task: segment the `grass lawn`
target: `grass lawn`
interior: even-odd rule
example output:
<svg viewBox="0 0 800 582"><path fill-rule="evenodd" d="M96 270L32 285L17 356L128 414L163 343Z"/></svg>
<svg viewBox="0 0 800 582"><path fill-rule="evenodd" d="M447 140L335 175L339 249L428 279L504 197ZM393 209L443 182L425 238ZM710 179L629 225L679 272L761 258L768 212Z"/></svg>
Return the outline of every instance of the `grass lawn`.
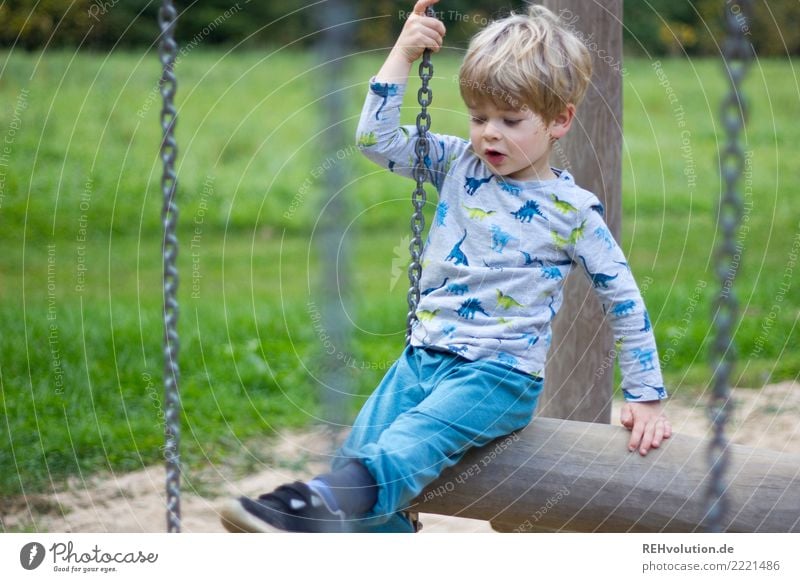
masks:
<svg viewBox="0 0 800 582"><path fill-rule="evenodd" d="M189 467L217 461L238 450L241 440L319 420L326 414L319 402L332 392L319 388L326 369L347 361L337 388L352 395L348 410L354 412L402 348L405 316L405 253L411 183L377 170L350 146L368 78L379 66L379 55L354 56L336 84L348 107L341 124L345 142L325 149L332 127L321 117L328 103L319 67L310 54L196 52L189 53L178 66L180 119L178 124L181 225L181 349L184 457ZM8 150L0 149L0 404L6 420L0 434L0 496L41 491L62 477L105 469L128 470L158 461L163 434L161 328L157 58L152 54L15 54L0 53L0 136ZM721 187L715 154L724 134L717 116L725 84L717 61L625 62L623 245L648 303L669 387L673 392L706 387L711 300L718 287L714 270L716 206ZM737 240L742 254L735 288L743 316L736 326L737 385L757 387L769 381L797 378L800 365L796 324L800 307L795 266L800 245L800 171L797 166L800 130L790 119L797 110L798 78L789 60L755 63L744 86L751 109L745 144L744 225ZM334 314L353 324L350 345L335 335L320 288L338 285L322 267L320 221L325 174L334 166L347 171L342 257L349 257L349 291ZM464 134L467 122L456 90L457 55L440 54L435 59L433 130ZM416 110L409 96L406 118L411 123Z"/></svg>

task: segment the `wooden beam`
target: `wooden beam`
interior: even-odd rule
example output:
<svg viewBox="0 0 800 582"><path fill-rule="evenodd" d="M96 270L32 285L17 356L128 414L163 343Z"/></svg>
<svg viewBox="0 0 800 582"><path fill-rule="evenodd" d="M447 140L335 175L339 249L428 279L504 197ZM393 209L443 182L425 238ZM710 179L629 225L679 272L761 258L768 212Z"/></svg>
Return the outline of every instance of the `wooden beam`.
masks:
<svg viewBox="0 0 800 582"><path fill-rule="evenodd" d="M704 497L708 478L707 441L677 434L645 457L627 451L628 431L618 426L543 418L538 418L524 430L469 452L459 464L447 470L415 500L414 511L488 520L500 531L649 532L702 532L706 509ZM729 486L728 492L731 510L724 520L724 530L732 532L800 532L800 456L730 444Z"/></svg>
<svg viewBox="0 0 800 582"><path fill-rule="evenodd" d="M589 48L593 59L592 81L568 135L557 143L552 163L571 172L579 185L595 193L606 208L606 220L613 235L620 241L621 223L622 70L622 0L609 0L602 2L588 2L584 0L544 0L543 4L561 16L562 21L582 39ZM539 416L610 423L613 374L614 367L607 364L613 345L613 337L604 320L600 306L585 276L575 270L566 281L562 308L553 325L553 342L546 370L546 385L539 404Z"/></svg>

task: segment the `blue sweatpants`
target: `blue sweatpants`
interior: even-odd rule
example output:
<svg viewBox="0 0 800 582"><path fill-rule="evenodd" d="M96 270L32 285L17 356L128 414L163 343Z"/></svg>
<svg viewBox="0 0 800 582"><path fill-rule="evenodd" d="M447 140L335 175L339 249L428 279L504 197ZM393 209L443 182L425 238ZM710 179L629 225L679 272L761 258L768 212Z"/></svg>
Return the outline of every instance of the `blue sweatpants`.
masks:
<svg viewBox="0 0 800 582"><path fill-rule="evenodd" d="M369 514L357 522L356 530L367 532L411 532L413 527L402 512L414 498L446 468L456 464L468 449L485 445L497 438L523 428L531 421L543 384L541 380L498 362L468 360L452 353L408 346L361 409L350 434L333 463L334 471L353 459L361 460L378 484L378 501Z"/></svg>

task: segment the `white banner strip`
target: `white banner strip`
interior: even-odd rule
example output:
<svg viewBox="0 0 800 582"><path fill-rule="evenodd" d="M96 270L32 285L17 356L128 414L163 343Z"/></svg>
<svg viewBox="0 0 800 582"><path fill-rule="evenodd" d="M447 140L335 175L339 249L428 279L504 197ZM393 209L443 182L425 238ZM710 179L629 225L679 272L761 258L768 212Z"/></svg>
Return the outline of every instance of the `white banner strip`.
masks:
<svg viewBox="0 0 800 582"><path fill-rule="evenodd" d="M0 580L91 580L127 581L187 579L187 575L206 580L285 580L290 576L318 582L355 581L408 582L415 580L496 580L508 574L516 579L575 579L579 576L595 579L606 574L620 580L746 580L775 581L800 579L798 534L430 534L426 535L306 534L240 535L225 534L0 534Z"/></svg>

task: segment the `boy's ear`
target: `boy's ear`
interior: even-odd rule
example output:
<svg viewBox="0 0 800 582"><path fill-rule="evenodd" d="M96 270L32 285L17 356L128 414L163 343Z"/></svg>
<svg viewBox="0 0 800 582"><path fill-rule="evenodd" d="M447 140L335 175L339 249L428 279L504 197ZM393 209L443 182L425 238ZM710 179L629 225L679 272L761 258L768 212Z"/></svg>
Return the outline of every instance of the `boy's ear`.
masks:
<svg viewBox="0 0 800 582"><path fill-rule="evenodd" d="M576 106L570 102L562 112L558 114L554 120L550 124L549 130L551 138L558 140L565 135L569 130L575 115Z"/></svg>

